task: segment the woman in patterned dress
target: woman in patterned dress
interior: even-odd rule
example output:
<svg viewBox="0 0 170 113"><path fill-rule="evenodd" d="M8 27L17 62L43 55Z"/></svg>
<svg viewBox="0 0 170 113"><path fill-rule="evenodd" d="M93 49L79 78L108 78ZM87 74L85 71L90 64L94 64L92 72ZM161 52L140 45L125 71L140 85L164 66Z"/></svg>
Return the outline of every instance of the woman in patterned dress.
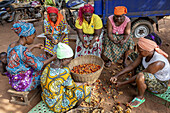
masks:
<svg viewBox="0 0 170 113"><path fill-rule="evenodd" d="M137 45L138 53L139 53L138 56L135 61L123 70L110 79L111 82L116 84L116 87L120 87L129 83L136 82L138 90L138 94L130 103L131 106L136 107L137 107L144 102L145 102L144 95L146 89L152 92L153 93L160 94L158 93L163 93L167 90L168 86L168 83L170 79L170 66L169 62L167 58L168 56L165 52L161 50L157 44L153 41L149 39L144 38L140 38ZM133 70L137 71L136 72L129 80L121 82L117 82L117 78L122 75Z"/></svg>
<svg viewBox="0 0 170 113"><path fill-rule="evenodd" d="M67 65L69 64L73 56L73 51L70 46L69 46L64 43L59 42L58 45L57 52L57 56L58 60L55 61L50 64L45 68L41 77L42 97L43 100L52 111L57 112L63 112L73 108L73 107L78 106L77 102L78 103L80 104L81 100L85 100L86 102L90 102L91 91L91 87L90 87L86 85L80 85L80 82L79 84L74 82L70 74L70 70Z"/></svg>
<svg viewBox="0 0 170 113"><path fill-rule="evenodd" d="M79 9L79 13L78 18L76 21L75 27L77 28L77 33L78 35L76 43L75 58L81 56L90 54L91 55L95 55L100 57L101 56L102 46L102 40L103 34L102 29L103 25L101 20L99 16L95 14L93 14L94 10L94 8L89 4L87 4L85 5Z"/></svg>
<svg viewBox="0 0 170 113"><path fill-rule="evenodd" d="M68 29L66 24L66 20L65 22L63 15L60 13L59 12L57 8L53 7L48 7L47 10L47 14L48 14L46 18L44 20L44 29L46 37L45 44L45 51L48 52L46 53L51 55L51 56L56 54L56 51L58 42L62 42L68 44Z"/></svg>
<svg viewBox="0 0 170 113"><path fill-rule="evenodd" d="M33 48L40 48L42 45L43 44L37 44L32 47L32 48L28 49L25 45L29 45L32 44L36 35L36 31L32 24L28 23L20 22L16 22L18 23L13 24L13 28L12 28L18 35L20 37L19 40L14 42L9 45L7 52L7 75L9 78L9 82L12 87L13 88L18 91L29 91L36 88L39 84L40 86L40 78L42 71L43 68L49 63L53 60L56 59L56 55L46 60L46 59L45 55L40 55L42 56L35 57L32 53Z"/></svg>
<svg viewBox="0 0 170 113"><path fill-rule="evenodd" d="M118 6L114 8L114 15L109 16L107 22L107 33L108 37L105 38L104 43L104 53L103 53L108 59L108 60L105 65L106 67L110 67L111 66L111 62L115 62L115 63L119 60L122 55L124 55L123 60L124 66L126 66L126 60L127 54L129 49L133 50L134 46L134 43L132 39L131 30L131 24L130 20L127 16L123 15L127 13L127 8L123 6Z"/></svg>

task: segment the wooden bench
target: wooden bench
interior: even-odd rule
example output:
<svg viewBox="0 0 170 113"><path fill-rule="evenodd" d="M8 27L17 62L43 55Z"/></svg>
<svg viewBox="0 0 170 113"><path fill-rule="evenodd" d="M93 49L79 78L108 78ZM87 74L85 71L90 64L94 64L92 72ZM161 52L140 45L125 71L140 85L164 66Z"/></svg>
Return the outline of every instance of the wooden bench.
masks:
<svg viewBox="0 0 170 113"><path fill-rule="evenodd" d="M28 91L24 92L20 92L15 90L11 88L6 92L10 93L10 97L11 95L9 102L11 103L23 105L30 105L30 103L34 97L38 94L40 90L37 88L36 89L29 92Z"/></svg>
<svg viewBox="0 0 170 113"><path fill-rule="evenodd" d="M24 20L18 20L24 22L33 23L39 21L39 19L28 19Z"/></svg>
<svg viewBox="0 0 170 113"><path fill-rule="evenodd" d="M76 42L77 36L78 35L73 34L69 34L69 39L68 37L69 41L71 41ZM39 34L41 35L36 36L37 38L45 40L46 36L45 37L44 33Z"/></svg>

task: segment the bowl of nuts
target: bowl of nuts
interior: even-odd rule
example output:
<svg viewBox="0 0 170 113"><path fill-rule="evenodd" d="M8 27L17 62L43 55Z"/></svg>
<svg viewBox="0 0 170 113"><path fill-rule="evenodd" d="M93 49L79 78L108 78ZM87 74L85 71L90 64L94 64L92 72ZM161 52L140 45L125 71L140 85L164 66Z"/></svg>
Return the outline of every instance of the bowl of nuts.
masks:
<svg viewBox="0 0 170 113"><path fill-rule="evenodd" d="M86 82L90 84L94 83L99 77L102 71L104 66L104 62L100 57L93 55L84 55L86 56L81 56L76 58L71 61L69 65L68 65L71 71L72 79L73 77L74 81L79 82Z"/></svg>

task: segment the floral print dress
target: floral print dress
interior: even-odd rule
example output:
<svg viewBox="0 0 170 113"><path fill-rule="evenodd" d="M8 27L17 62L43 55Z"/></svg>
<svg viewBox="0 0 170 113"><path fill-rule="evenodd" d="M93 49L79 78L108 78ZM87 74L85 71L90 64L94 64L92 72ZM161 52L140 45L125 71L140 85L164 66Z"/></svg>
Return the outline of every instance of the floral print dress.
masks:
<svg viewBox="0 0 170 113"><path fill-rule="evenodd" d="M69 68L68 67L60 68L51 68L49 63L49 65L44 69L41 79L42 95L41 95L43 100L52 111L57 112L63 112L68 110L74 107L78 101L78 100L83 99L87 102L90 102L91 91L91 87L84 85L77 86L71 77Z"/></svg>
<svg viewBox="0 0 170 113"><path fill-rule="evenodd" d="M57 31L54 27L54 31L53 35L52 35L55 40L57 39L58 41L62 35L62 34L66 34L67 35L63 38L62 43L68 44L69 40L68 42L68 35L69 31L65 20L63 19L59 24L59 26L57 26L57 30L58 29ZM45 43L45 47L44 51L45 51L51 54L51 55L55 55L56 53L56 51L54 51L54 48L57 49L57 45L55 45L47 38L46 37ZM46 34L52 34L52 30L53 28L50 23L47 17L44 19L44 30Z"/></svg>
<svg viewBox="0 0 170 113"><path fill-rule="evenodd" d="M90 49L89 46L86 50L86 48L84 48L83 44L77 36L76 47L75 54L75 58L80 56L89 55L95 55L99 57L101 57L102 48L103 32L102 32L98 40L93 44L93 48ZM93 36L85 34L83 34L84 41L87 43L88 46L93 38Z"/></svg>
<svg viewBox="0 0 170 113"><path fill-rule="evenodd" d="M30 91L34 89L39 85L40 85L40 77L42 72L43 62L40 61L44 61L46 59L45 55L43 55L36 57L29 51L27 47L20 45L13 47L12 49L9 45L7 52L7 61L8 65L7 66L7 70L8 74L7 75L9 78L9 83L12 87L13 88L18 91Z"/></svg>

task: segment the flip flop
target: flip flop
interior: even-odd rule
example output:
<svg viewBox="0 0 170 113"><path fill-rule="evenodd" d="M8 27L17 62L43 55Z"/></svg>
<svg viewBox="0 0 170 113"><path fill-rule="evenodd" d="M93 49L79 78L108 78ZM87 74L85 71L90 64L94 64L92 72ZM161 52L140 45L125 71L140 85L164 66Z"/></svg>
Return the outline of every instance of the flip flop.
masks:
<svg viewBox="0 0 170 113"><path fill-rule="evenodd" d="M146 99L140 99L136 97L129 103L129 104L133 107L137 107L146 101L144 100ZM136 105L131 105L134 101L135 102L136 101L140 102Z"/></svg>

